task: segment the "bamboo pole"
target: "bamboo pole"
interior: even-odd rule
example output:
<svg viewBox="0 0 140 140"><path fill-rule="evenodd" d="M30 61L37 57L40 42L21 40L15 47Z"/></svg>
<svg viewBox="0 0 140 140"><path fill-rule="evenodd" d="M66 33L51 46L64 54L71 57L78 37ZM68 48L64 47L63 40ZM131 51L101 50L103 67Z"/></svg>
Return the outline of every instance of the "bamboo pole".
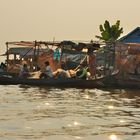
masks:
<svg viewBox="0 0 140 140"><path fill-rule="evenodd" d="M6 42L6 61L7 67L8 69L9 59L9 49L8 42Z"/></svg>

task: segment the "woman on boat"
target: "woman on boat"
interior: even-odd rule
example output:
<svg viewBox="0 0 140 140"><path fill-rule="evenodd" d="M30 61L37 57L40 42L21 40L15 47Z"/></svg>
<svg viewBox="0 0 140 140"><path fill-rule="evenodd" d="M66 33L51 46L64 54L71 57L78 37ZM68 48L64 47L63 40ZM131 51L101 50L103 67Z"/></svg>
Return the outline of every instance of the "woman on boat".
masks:
<svg viewBox="0 0 140 140"><path fill-rule="evenodd" d="M88 49L87 55L88 53L87 61L89 69L90 74L91 74L90 78L92 79L94 76L96 79L96 56L93 52L93 51L92 47L91 49Z"/></svg>

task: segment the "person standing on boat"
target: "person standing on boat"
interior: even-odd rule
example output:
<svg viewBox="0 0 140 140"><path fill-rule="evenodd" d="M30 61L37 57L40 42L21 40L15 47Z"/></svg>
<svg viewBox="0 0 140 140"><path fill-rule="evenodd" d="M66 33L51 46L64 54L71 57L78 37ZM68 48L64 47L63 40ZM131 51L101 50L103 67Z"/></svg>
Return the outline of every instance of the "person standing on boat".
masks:
<svg viewBox="0 0 140 140"><path fill-rule="evenodd" d="M53 57L55 61L59 61L60 59L61 54L60 53L59 48L57 48L54 50Z"/></svg>
<svg viewBox="0 0 140 140"><path fill-rule="evenodd" d="M94 54L92 49L88 49L88 53L87 51L88 55L87 60L88 65L91 78L95 77L96 79L96 58L95 54Z"/></svg>
<svg viewBox="0 0 140 140"><path fill-rule="evenodd" d="M40 78L53 78L53 72L50 66L49 61L46 61L45 64L45 69L43 73L41 73Z"/></svg>

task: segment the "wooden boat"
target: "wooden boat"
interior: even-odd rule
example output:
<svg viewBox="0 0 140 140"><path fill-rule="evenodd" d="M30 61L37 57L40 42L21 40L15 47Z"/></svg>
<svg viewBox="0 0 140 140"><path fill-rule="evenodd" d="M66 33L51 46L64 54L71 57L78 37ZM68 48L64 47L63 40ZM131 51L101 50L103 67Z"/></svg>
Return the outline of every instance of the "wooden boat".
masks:
<svg viewBox="0 0 140 140"><path fill-rule="evenodd" d="M58 64L58 60L52 61L55 66L60 66L60 68L65 68L66 67L66 70L77 68L80 63L84 62L87 55L89 56L90 52L94 53L93 52L93 51L98 49L100 45L100 44L92 42L88 43L72 43L71 41L53 42L36 42L38 41L32 42L25 42L21 41L23 42L8 42L6 43L7 47L7 51L6 53L7 57L6 61L7 63L7 67L9 66L11 61L10 62L9 56L11 53L15 55L14 60L12 60L12 64L16 65L17 60L16 59L16 55L21 53L20 58L19 56L21 63L22 61L21 57L22 58L28 62L28 59L31 60L32 66L36 67L37 66L41 67L40 63L44 63L47 59L48 61L48 55L49 53L44 54L40 56L39 49L40 45L49 46L47 45L54 46L61 48L61 58ZM136 76L134 79L134 76L130 78L130 74L126 79L122 78L118 79L116 75L108 75L110 74L110 70L108 69L106 70L107 61L105 64L101 65L101 66L105 67L103 73L98 73L102 75L106 75L106 76L92 80L85 80L69 78L61 79L46 79L24 78L20 78L17 76L19 72L17 73L11 73L13 72L7 70L6 73L0 74L0 84L3 85L17 85L19 84L30 85L45 86L60 87L91 88L104 88L108 87L115 88L140 88L140 77ZM33 48L28 48L28 50L23 56L23 50L21 51L22 48L17 50L17 48L8 49L8 45L11 45L9 44L15 45L26 46L31 47ZM70 57L72 54L81 54L76 58L79 58L75 60L75 55L74 55L73 59L69 62ZM76 62L76 65L74 65L74 68L68 65L69 64L73 64L71 63ZM39 60L40 57L46 58L40 60L45 60L40 62ZM86 56L84 51L86 49L87 50L86 54ZM51 60L54 60L54 58L52 59L53 54L52 56L51 54ZM69 59L63 59L63 57L66 58L64 57L69 58ZM67 66L63 67L63 63ZM120 67L123 67L119 64L120 65L119 70L120 72ZM16 52L20 50L20 53ZM106 60L106 57L105 59L102 60ZM51 50L50 47L49 50ZM30 50L33 49L33 51ZM78 59L81 58L80 60Z"/></svg>
<svg viewBox="0 0 140 140"><path fill-rule="evenodd" d="M15 78L15 76L1 75L0 78L0 85L18 85L20 84L25 85L42 86L51 87L49 86L54 87L66 87L83 88L99 88L112 87L116 86L116 82L114 76L108 76L93 80L86 80L70 78L58 79L45 79L29 78L21 78L16 76Z"/></svg>
<svg viewBox="0 0 140 140"><path fill-rule="evenodd" d="M53 79L55 78L50 79L46 79L30 78L21 78L17 76L14 76L1 74L0 77L0 85L28 85L37 86L54 87L77 88L121 88L136 89L140 89L140 80L136 79L129 79L125 80L119 79L116 78L116 75L110 75L96 79L92 80L86 80L70 78L58 79Z"/></svg>

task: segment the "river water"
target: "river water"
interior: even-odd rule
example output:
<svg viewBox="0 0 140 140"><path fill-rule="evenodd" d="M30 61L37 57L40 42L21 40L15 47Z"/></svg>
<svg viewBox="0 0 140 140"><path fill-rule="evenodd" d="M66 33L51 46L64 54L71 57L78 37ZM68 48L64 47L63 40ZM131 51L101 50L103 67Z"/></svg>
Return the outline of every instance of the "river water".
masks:
<svg viewBox="0 0 140 140"><path fill-rule="evenodd" d="M21 85L10 85L4 86L0 85L0 140L23 140L27 139L32 140L140 140L140 91L138 90L110 89L78 89L72 88L66 89L38 87L25 86Z"/></svg>

